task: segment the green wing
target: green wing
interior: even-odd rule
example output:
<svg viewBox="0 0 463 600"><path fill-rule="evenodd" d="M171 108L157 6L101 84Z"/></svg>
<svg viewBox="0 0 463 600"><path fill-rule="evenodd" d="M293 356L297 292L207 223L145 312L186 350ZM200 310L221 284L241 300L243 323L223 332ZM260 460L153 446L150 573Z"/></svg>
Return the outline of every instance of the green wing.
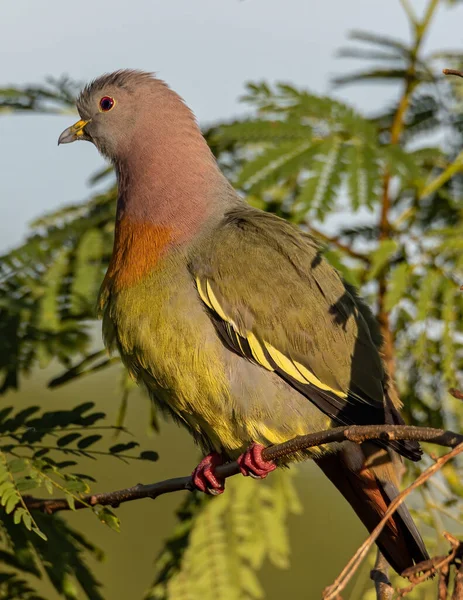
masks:
<svg viewBox="0 0 463 600"><path fill-rule="evenodd" d="M313 240L282 219L244 205L229 212L191 264L199 296L204 303L223 341L231 350L266 369L275 372L339 424L367 424L402 423L402 419L385 392L385 375L378 349L380 338L371 313L344 284L339 275L323 258ZM396 442L390 444L405 456L417 460L420 456L417 443Z"/></svg>

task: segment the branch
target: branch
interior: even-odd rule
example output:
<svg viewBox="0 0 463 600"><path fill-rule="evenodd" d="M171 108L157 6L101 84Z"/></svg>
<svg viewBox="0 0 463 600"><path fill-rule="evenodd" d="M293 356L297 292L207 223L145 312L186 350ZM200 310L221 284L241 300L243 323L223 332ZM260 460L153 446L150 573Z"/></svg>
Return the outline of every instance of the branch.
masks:
<svg viewBox="0 0 463 600"><path fill-rule="evenodd" d="M366 255L355 250L350 246L340 241L339 237L330 236L313 227L309 225L310 232L316 237L320 239L324 243L333 245L349 256L356 259L360 260L368 266L371 262L370 258Z"/></svg>
<svg viewBox="0 0 463 600"><path fill-rule="evenodd" d="M425 197L434 193L458 173L463 170L463 151L458 154L458 156L444 170L427 184L419 193L418 200L420 200Z"/></svg>
<svg viewBox="0 0 463 600"><path fill-rule="evenodd" d="M437 573L439 574L438 585L438 600L447 600L450 580L450 566L456 564L456 559L461 560L460 556L462 548L461 541L445 531L442 535L449 541L451 548L450 552L446 555L433 557L409 568L402 574L410 580L411 585L398 590L398 598L402 598L413 590L416 586ZM455 583L457 582L457 578L455 578Z"/></svg>
<svg viewBox="0 0 463 600"><path fill-rule="evenodd" d="M400 0L403 8L404 9L409 20L411 24L415 27L417 26L418 22L418 20L414 10L412 6L410 5L409 0Z"/></svg>
<svg viewBox="0 0 463 600"><path fill-rule="evenodd" d="M341 573L332 585L325 589L323 596L323 600L336 600L339 596L340 592L344 589L378 537L391 516L404 501L407 496L426 481L446 464L450 460L459 454L463 452L463 436L458 436L462 441L449 452L437 459L435 463L422 472L418 478L409 486L402 491L390 504L379 524L375 528L349 561Z"/></svg>
<svg viewBox="0 0 463 600"><path fill-rule="evenodd" d="M463 392L460 390L455 388L451 388L447 391L455 398L461 400L463 400Z"/></svg>
<svg viewBox="0 0 463 600"><path fill-rule="evenodd" d="M455 69L451 69L445 68L447 69L443 69L443 74L448 75L454 75L463 78L463 72Z"/></svg>
<svg viewBox="0 0 463 600"><path fill-rule="evenodd" d="M462 598L463 596L463 560L461 560L461 563L457 574L455 578L454 592L453 593L452 600L458 600Z"/></svg>
<svg viewBox="0 0 463 600"><path fill-rule="evenodd" d="M443 446L454 448L463 443L463 435L439 429L399 425L373 425L371 426L358 426L338 427L333 429L297 437L284 443L268 447L263 451L262 455L265 460L276 460L292 454L298 451L312 447L335 442L351 441L360 444L367 440L380 440L384 442L395 440L413 440L432 443ZM166 480L148 485L139 484L132 487L106 493L93 494L82 497L82 503L76 502L75 509L81 509L99 505L104 505L116 508L122 503L145 498L154 499L163 494L184 490L192 491L194 489L190 476ZM23 496L25 503L30 510L39 510L45 513L50 514L64 510L71 510L66 498L41 499L30 496ZM239 473L239 466L235 461L218 467L215 474L224 479Z"/></svg>
<svg viewBox="0 0 463 600"><path fill-rule="evenodd" d="M415 68L419 62L419 53L423 43L423 39L428 29L433 16L439 4L439 0L429 0L422 20L418 22L412 18L414 33L414 41L409 53L409 62L404 82L404 87L393 120L390 131L390 145L399 145L406 123L406 115L413 94L420 81ZM390 266L385 266L378 275L378 297L377 318L384 341L382 349L389 376L393 379L395 374L394 336L391 326L389 312L386 306L386 296L388 289L387 277ZM390 185L391 181L391 170L386 166L383 176L381 208L379 222L379 234L378 241L381 242L392 238L390 215L392 204ZM403 7L407 8L406 2Z"/></svg>
<svg viewBox="0 0 463 600"><path fill-rule="evenodd" d="M392 600L393 594L394 591L388 576L389 570L389 564L378 548L377 555L374 567L370 574L370 579L374 582L375 586L377 600Z"/></svg>

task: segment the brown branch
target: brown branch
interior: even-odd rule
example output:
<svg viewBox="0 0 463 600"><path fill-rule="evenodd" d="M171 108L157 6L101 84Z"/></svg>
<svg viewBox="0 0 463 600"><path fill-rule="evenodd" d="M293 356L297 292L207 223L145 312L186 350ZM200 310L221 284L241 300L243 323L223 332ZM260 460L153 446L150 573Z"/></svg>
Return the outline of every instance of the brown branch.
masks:
<svg viewBox="0 0 463 600"><path fill-rule="evenodd" d="M463 443L463 436L454 432L431 428L400 425L373 425L371 426L360 426L340 427L329 430L297 437L284 443L268 447L264 450L262 455L265 460L276 460L292 454L298 451L312 447L335 442L351 441L357 443L361 443L367 440L380 440L384 442L395 440L413 440L432 443L439 445L453 448ZM101 505L117 507L122 503L145 498L154 499L161 495L178 491L193 489L191 477L187 476L167 480L147 485L139 484L132 487L105 493L93 494L82 497L82 503L75 501L75 509L81 509ZM30 510L39 510L48 514L64 510L71 510L66 498L56 498L46 499L29 496L24 496L25 503ZM225 479L240 472L236 461L219 466L216 472L219 477Z"/></svg>
<svg viewBox="0 0 463 600"><path fill-rule="evenodd" d="M439 573L438 586L438 600L447 600L448 596L448 589L450 578L449 580L450 572L450 568L448 564L445 564L441 569Z"/></svg>
<svg viewBox="0 0 463 600"><path fill-rule="evenodd" d="M463 392L460 390L456 388L451 388L447 391L455 398L461 400L463 400Z"/></svg>
<svg viewBox="0 0 463 600"><path fill-rule="evenodd" d="M389 268L387 264L378 275L378 295L377 318L383 339L382 351L389 375L394 379L395 371L394 344L394 337L390 323L389 312L386 308L387 278ZM395 146L399 144L405 121L405 116L415 84L414 78L416 54L412 54L412 64L410 65L403 93L398 106L391 128L390 144ZM378 241L380 243L391 238L391 225L389 219L391 204L390 188L391 176L390 170L386 167L383 176L381 206L378 228L379 232Z"/></svg>
<svg viewBox="0 0 463 600"><path fill-rule="evenodd" d="M355 250L350 246L340 241L339 237L334 236L330 236L316 229L309 225L310 232L316 237L326 244L331 244L335 246L349 256L356 259L360 260L366 264L369 265L371 262L370 258L366 255Z"/></svg>
<svg viewBox="0 0 463 600"><path fill-rule="evenodd" d="M449 452L437 459L435 463L422 472L416 480L411 485L406 488L392 501L380 522L352 557L333 584L325 589L323 596L323 600L334 600L338 598L340 593L345 587L352 577L376 540L391 516L404 501L407 496L426 481L439 470L449 461L459 454L463 452L463 440Z"/></svg>
<svg viewBox="0 0 463 600"><path fill-rule="evenodd" d="M412 95L420 82L417 76L416 68L419 54L426 33L437 8L439 0L429 0L423 19L419 22L413 22L414 42L409 54L410 59L405 77L403 90L390 129L390 145L399 145L405 126L405 119ZM387 281L389 268L387 264L378 275L378 296L377 317L384 342L382 351L389 375L393 379L395 375L394 335L390 322L390 316L386 306L386 298L388 286ZM392 204L390 191L391 175L390 169L386 166L383 174L381 208L378 226L379 230L378 243L391 239L392 230L389 218Z"/></svg>
<svg viewBox="0 0 463 600"><path fill-rule="evenodd" d="M447 69L443 69L443 74L448 75L454 75L459 77L463 77L463 72L455 69L451 69L445 68Z"/></svg>
<svg viewBox="0 0 463 600"><path fill-rule="evenodd" d="M454 591L452 596L452 600L461 600L463 597L463 560L462 560L455 578Z"/></svg>
<svg viewBox="0 0 463 600"><path fill-rule="evenodd" d="M371 579L375 585L377 600L392 600L394 590L389 579L389 564L378 548L374 567L370 574Z"/></svg>
<svg viewBox="0 0 463 600"><path fill-rule="evenodd" d="M447 600L450 569L450 565L453 564L457 555L461 550L461 542L449 533L444 532L444 537L450 542L451 548L450 552L446 555L442 556L437 556L421 562L405 570L402 575L411 581L411 585L400 589L398 592L398 598L402 598L409 593L418 585L437 573L439 573L438 588L438 600Z"/></svg>

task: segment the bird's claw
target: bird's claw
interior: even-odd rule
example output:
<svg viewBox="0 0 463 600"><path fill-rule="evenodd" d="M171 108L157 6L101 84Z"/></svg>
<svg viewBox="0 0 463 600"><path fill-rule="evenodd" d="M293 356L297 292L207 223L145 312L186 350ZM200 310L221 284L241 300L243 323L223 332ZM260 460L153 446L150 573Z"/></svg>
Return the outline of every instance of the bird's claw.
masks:
<svg viewBox="0 0 463 600"><path fill-rule="evenodd" d="M194 486L202 492L212 495L218 495L224 492L225 486L224 480L219 479L216 475L215 472L216 467L223 464L223 457L218 453L213 452L207 455L197 466L192 473L192 481Z"/></svg>
<svg viewBox="0 0 463 600"><path fill-rule="evenodd" d="M215 452L207 455L198 465L193 472L191 478L195 488L205 493L212 495L219 495L224 492L225 486L225 481L217 477L215 470L217 466L223 464L223 458L221 454ZM276 464L272 461L268 461L262 458L263 445L254 442L237 460L241 473L245 476L250 476L257 479L263 479L271 472L277 468Z"/></svg>
<svg viewBox="0 0 463 600"><path fill-rule="evenodd" d="M254 442L237 460L241 473L245 476L250 476L257 479L263 479L271 472L277 468L277 465L272 461L268 461L262 458L262 451L264 450L264 446Z"/></svg>

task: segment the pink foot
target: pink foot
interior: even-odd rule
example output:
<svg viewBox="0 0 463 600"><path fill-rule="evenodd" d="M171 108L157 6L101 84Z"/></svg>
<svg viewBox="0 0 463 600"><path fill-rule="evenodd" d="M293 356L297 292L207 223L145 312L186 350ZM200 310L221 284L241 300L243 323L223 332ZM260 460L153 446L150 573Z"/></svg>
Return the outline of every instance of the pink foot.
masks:
<svg viewBox="0 0 463 600"><path fill-rule="evenodd" d="M262 451L264 450L264 446L254 442L237 460L240 470L243 475L261 479L265 478L268 474L277 468L276 464L272 461L267 461L262 458Z"/></svg>
<svg viewBox="0 0 463 600"><path fill-rule="evenodd" d="M218 495L224 492L224 481L217 478L215 474L215 468L223 463L223 458L221 454L215 452L207 455L199 464L192 473L192 480L195 487L201 491L213 495Z"/></svg>

